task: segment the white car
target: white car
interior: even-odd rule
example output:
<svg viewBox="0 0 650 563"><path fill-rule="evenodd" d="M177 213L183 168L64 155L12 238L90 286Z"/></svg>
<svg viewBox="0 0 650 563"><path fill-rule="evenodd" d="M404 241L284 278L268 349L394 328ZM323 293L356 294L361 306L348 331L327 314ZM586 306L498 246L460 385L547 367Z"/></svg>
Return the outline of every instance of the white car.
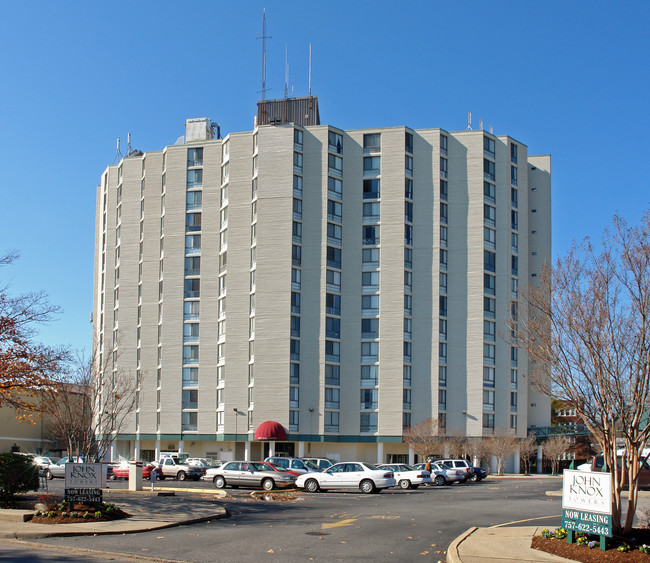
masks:
<svg viewBox="0 0 650 563"><path fill-rule="evenodd" d="M433 483L430 472L423 469L420 470L406 464L383 464L376 466L380 469L383 469L393 471L397 483L401 489L417 489L420 485Z"/></svg>
<svg viewBox="0 0 650 563"><path fill-rule="evenodd" d="M333 465L323 472L301 474L296 481L296 486L310 492L325 491L329 489L359 489L364 493L370 493L379 492L383 489L395 486L396 482L393 472L383 469L379 469L374 465L363 462L342 462Z"/></svg>

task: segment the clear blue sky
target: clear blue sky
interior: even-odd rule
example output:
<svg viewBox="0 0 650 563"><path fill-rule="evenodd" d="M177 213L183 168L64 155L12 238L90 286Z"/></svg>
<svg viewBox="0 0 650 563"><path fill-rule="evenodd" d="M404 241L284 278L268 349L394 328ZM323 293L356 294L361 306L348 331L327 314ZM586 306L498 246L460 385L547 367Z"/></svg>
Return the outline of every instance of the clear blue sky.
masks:
<svg viewBox="0 0 650 563"><path fill-rule="evenodd" d="M553 254L562 255L573 238L598 237L616 210L635 223L649 206L646 134L649 125L650 77L650 3L589 1L495 2L293 1L234 1L206 2L0 2L1 71L0 106L0 253L16 248L23 255L16 265L0 270L0 285L12 281L14 292L44 290L64 311L59 321L41 331L43 342L91 349L95 192L101 173L114 160L117 136L125 148L127 133L131 131L133 148L158 151L184 133L185 118L206 116L221 123L223 134L251 129L261 83L261 10L267 9L267 98L283 97L285 45L287 49L294 96L307 95L309 43L313 51L312 92L319 97L322 121L345 129L400 125L416 128L440 127L452 131L466 129L468 111L472 111L474 129L480 122L526 143L531 154L552 154L553 181Z"/></svg>

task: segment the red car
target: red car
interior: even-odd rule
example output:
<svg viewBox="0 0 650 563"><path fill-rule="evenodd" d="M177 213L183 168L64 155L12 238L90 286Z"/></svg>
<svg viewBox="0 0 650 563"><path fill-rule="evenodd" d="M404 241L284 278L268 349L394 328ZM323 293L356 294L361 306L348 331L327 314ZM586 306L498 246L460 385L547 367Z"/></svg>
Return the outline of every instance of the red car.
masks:
<svg viewBox="0 0 650 563"><path fill-rule="evenodd" d="M113 466L113 479L129 479L129 466L120 464ZM159 477L161 473L159 469L154 467L153 465L142 462L142 466L143 476L144 479L151 479L151 471L153 470L157 471Z"/></svg>
<svg viewBox="0 0 650 563"><path fill-rule="evenodd" d="M269 462L258 462L266 466L271 470L275 471L288 473L299 477L300 473L281 467Z"/></svg>

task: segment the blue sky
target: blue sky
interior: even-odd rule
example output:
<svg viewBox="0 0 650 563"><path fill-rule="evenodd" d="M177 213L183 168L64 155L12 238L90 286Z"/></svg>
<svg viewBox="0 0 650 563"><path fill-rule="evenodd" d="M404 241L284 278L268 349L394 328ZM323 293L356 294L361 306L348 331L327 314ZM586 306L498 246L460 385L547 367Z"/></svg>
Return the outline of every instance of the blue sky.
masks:
<svg viewBox="0 0 650 563"><path fill-rule="evenodd" d="M43 290L64 310L57 322L40 330L43 342L90 349L93 284L95 189L103 169L114 161L116 137L122 138L123 153L129 131L134 149L159 150L183 134L185 118L207 116L221 124L223 134L250 129L261 85L261 25L263 7L267 10L267 98L283 97L285 45L289 53L289 81L295 96L307 95L309 43L313 53L312 93L318 96L322 121L345 129L397 125L419 128L440 127L452 131L466 129L469 111L476 129L480 119L497 134L507 134L528 145L530 154L552 154L554 255L562 255L572 240L599 236L616 210L635 223L650 205L645 136L649 123L650 2L553 1L533 2L496 1L436 2L341 1L311 2L304 1L242 2L0 2L0 70L3 82L0 91L0 156L0 254L14 248L22 254L17 265L0 270L0 286L11 281L14 293Z"/></svg>

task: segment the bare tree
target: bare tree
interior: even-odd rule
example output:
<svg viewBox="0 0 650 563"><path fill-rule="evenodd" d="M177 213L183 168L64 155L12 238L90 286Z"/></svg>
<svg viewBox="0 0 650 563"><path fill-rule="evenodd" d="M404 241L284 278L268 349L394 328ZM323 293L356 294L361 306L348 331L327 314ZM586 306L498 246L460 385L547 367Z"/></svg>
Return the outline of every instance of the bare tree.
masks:
<svg viewBox="0 0 650 563"><path fill-rule="evenodd" d="M566 453L571 445L571 440L565 436L554 436L543 442L543 450L549 460L550 459L552 467L552 475L558 475L559 464L562 454Z"/></svg>
<svg viewBox="0 0 650 563"><path fill-rule="evenodd" d="M99 460L103 458L118 435L124 431L130 417L137 407L139 398L137 383L130 374L117 368L116 360L111 353L99 370L98 359L87 359L79 357L69 365L69 369L64 375L45 389L47 409L45 420L50 431L54 437L67 445L69 455L80 455L84 460L91 459Z"/></svg>
<svg viewBox="0 0 650 563"><path fill-rule="evenodd" d="M530 434L525 438L519 439L518 444L520 458L523 463L525 475L530 475L531 457L536 454L538 446L537 438L534 434Z"/></svg>
<svg viewBox="0 0 650 563"><path fill-rule="evenodd" d="M467 453L471 456L473 465L476 459L479 466L481 462L490 455L489 449L490 445L486 440L486 438L481 437L479 438L473 438L468 441L468 446Z"/></svg>
<svg viewBox="0 0 650 563"><path fill-rule="evenodd" d="M485 438L486 446L491 455L495 456L497 459L497 475L503 475L505 471L505 465L508 458L516 452L518 441L515 435L510 431L499 430L493 435Z"/></svg>
<svg viewBox="0 0 650 563"><path fill-rule="evenodd" d="M604 459L612 474L613 533L630 534L637 504L639 463L642 450L650 435L649 403L650 379L650 214L646 213L638 227L629 227L621 217L615 215L610 229L606 230L598 249L587 239L580 245L574 243L567 255L542 271L539 284L521 293L520 319L511 319L510 330L517 336L517 345L527 350L530 361L530 376L542 391L576 407L577 413L602 448ZM622 466L629 475L629 496L626 521L623 527L621 494L623 479ZM617 464L617 435L626 443L622 465Z"/></svg>
<svg viewBox="0 0 650 563"><path fill-rule="evenodd" d="M443 442L444 438L444 427L441 426L439 419L430 418L418 424L407 428L403 436L403 441L422 459L434 454Z"/></svg>

